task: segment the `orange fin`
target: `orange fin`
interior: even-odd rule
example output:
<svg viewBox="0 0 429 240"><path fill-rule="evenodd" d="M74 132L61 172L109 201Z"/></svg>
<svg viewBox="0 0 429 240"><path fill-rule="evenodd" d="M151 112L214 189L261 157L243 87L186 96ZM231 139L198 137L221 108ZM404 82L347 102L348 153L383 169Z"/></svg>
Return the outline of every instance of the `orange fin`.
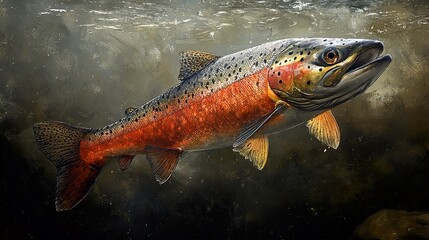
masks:
<svg viewBox="0 0 429 240"><path fill-rule="evenodd" d="M189 50L190 51L185 51L180 53L180 57L181 65L179 76L178 78L182 81L190 77L203 69L219 58L219 56L213 55L214 54L204 52Z"/></svg>
<svg viewBox="0 0 429 240"><path fill-rule="evenodd" d="M286 104L286 103L282 101L278 101L276 105L276 107L271 113L266 115L259 120L250 124L242 131L240 133L233 144L233 148L237 148L237 147L242 145L251 137L256 133L258 129L259 129L270 119L277 114L283 111L287 105Z"/></svg>
<svg viewBox="0 0 429 240"><path fill-rule="evenodd" d="M71 209L83 200L93 185L100 171L102 166L98 166L87 162L80 158L79 151L80 142L85 135L91 131L90 129L80 128L74 127L61 122L44 122L35 124L34 123L33 130L39 148L42 152L55 166L57 170L56 210L61 211Z"/></svg>
<svg viewBox="0 0 429 240"><path fill-rule="evenodd" d="M247 159L250 159L254 166L261 170L263 169L267 161L269 144L268 138L266 136L262 136L260 137L247 139L243 144L233 149L233 150L238 152Z"/></svg>
<svg viewBox="0 0 429 240"><path fill-rule="evenodd" d="M155 147L151 146L147 146L145 149L146 155L153 172L157 181L162 184L168 180L176 166L179 160L182 151L178 149L168 149Z"/></svg>
<svg viewBox="0 0 429 240"><path fill-rule="evenodd" d="M307 125L309 132L313 135L320 141L329 147L336 149L338 148L340 141L340 130L336 120L331 110L329 110L319 115L308 121Z"/></svg>
<svg viewBox="0 0 429 240"><path fill-rule="evenodd" d="M122 171L126 171L124 170L128 169L131 164L132 160L135 156L133 155L123 155L125 156L120 156L118 160L119 168Z"/></svg>

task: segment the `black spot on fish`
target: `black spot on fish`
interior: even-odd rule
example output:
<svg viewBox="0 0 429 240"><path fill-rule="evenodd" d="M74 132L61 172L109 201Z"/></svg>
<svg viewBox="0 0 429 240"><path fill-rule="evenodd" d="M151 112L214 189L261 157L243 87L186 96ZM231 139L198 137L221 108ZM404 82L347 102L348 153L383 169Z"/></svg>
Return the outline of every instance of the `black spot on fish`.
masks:
<svg viewBox="0 0 429 240"><path fill-rule="evenodd" d="M310 55L312 53L309 51L308 50L307 55Z"/></svg>
<svg viewBox="0 0 429 240"><path fill-rule="evenodd" d="M283 81L281 80L277 81L281 84Z"/></svg>
<svg viewBox="0 0 429 240"><path fill-rule="evenodd" d="M177 99L178 103L180 103L180 99L179 98Z"/></svg>
<svg viewBox="0 0 429 240"><path fill-rule="evenodd" d="M319 68L320 73L322 70L322 68Z"/></svg>
<svg viewBox="0 0 429 240"><path fill-rule="evenodd" d="M241 66L238 70L240 73L242 70Z"/></svg>
<svg viewBox="0 0 429 240"><path fill-rule="evenodd" d="M215 90L212 89L209 91L213 92Z"/></svg>
<svg viewBox="0 0 429 240"><path fill-rule="evenodd" d="M295 52L291 51L290 50L289 55L291 55Z"/></svg>
<svg viewBox="0 0 429 240"><path fill-rule="evenodd" d="M306 84L308 85L312 84L311 83L310 79L309 82L308 80Z"/></svg>
<svg viewBox="0 0 429 240"><path fill-rule="evenodd" d="M252 60L253 58L253 56L251 56L250 55L249 60Z"/></svg>
<svg viewBox="0 0 429 240"><path fill-rule="evenodd" d="M256 61L254 65L257 67L259 63L257 62Z"/></svg>
<svg viewBox="0 0 429 240"><path fill-rule="evenodd" d="M303 51L300 51L300 55L303 55Z"/></svg>
<svg viewBox="0 0 429 240"><path fill-rule="evenodd" d="M185 90L184 94L188 94L186 93L189 91Z"/></svg>
<svg viewBox="0 0 429 240"><path fill-rule="evenodd" d="M304 60L304 58L301 58L300 61L303 62Z"/></svg>
<svg viewBox="0 0 429 240"><path fill-rule="evenodd" d="M281 74L280 70L277 74L279 77Z"/></svg>
<svg viewBox="0 0 429 240"><path fill-rule="evenodd" d="M256 82L256 86L259 86L259 82Z"/></svg>
<svg viewBox="0 0 429 240"><path fill-rule="evenodd" d="M231 77L231 73L230 74L229 72L228 77Z"/></svg>
<svg viewBox="0 0 429 240"><path fill-rule="evenodd" d="M310 69L310 66L307 66L308 69Z"/></svg>
<svg viewBox="0 0 429 240"><path fill-rule="evenodd" d="M234 57L230 60L234 61L235 59L235 57Z"/></svg>
<svg viewBox="0 0 429 240"><path fill-rule="evenodd" d="M295 56L294 59L295 60L298 58Z"/></svg>
<svg viewBox="0 0 429 240"><path fill-rule="evenodd" d="M279 61L277 60L276 59L275 64L278 64Z"/></svg>
<svg viewBox="0 0 429 240"><path fill-rule="evenodd" d="M267 63L267 59L264 59L263 62L266 63Z"/></svg>
<svg viewBox="0 0 429 240"><path fill-rule="evenodd" d="M212 81L213 85L215 82L215 80L213 78Z"/></svg>
<svg viewBox="0 0 429 240"><path fill-rule="evenodd" d="M194 97L194 93L192 93L191 95L192 99Z"/></svg>
<svg viewBox="0 0 429 240"><path fill-rule="evenodd" d="M135 122L138 122L138 119L136 117Z"/></svg>
<svg viewBox="0 0 429 240"><path fill-rule="evenodd" d="M110 131L109 131L111 135L113 131L111 129Z"/></svg>
<svg viewBox="0 0 429 240"><path fill-rule="evenodd" d="M124 128L124 125L121 125L121 128Z"/></svg>
<svg viewBox="0 0 429 240"><path fill-rule="evenodd" d="M326 39L322 40L325 42L328 40Z"/></svg>

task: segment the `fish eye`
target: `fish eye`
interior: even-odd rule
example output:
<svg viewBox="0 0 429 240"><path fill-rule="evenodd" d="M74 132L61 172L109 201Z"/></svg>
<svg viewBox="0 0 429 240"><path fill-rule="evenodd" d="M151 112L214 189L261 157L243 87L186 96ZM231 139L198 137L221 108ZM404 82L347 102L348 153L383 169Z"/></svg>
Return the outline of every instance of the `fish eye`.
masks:
<svg viewBox="0 0 429 240"><path fill-rule="evenodd" d="M337 49L335 48L328 48L323 54L323 59L326 63L330 65L334 64L338 61L339 57L339 53Z"/></svg>

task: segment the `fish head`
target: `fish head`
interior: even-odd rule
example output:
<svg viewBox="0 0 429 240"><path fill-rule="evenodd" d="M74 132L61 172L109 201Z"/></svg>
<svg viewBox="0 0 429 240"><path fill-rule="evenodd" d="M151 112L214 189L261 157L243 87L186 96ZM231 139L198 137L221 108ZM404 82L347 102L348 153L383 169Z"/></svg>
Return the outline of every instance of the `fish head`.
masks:
<svg viewBox="0 0 429 240"><path fill-rule="evenodd" d="M310 111L329 109L352 99L361 93L374 83L389 65L392 59L390 55L381 55L384 48L382 42L376 40L356 39L316 39L300 39L293 42L273 58L268 77L269 85L272 90L280 99L301 110Z"/></svg>

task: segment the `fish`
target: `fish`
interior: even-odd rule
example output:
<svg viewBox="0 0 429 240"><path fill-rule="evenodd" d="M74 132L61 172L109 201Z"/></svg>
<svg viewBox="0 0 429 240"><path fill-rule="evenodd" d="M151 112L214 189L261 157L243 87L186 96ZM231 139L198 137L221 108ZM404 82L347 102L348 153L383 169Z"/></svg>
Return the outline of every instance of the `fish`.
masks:
<svg viewBox="0 0 429 240"><path fill-rule="evenodd" d="M305 124L312 135L329 147L337 149L340 142L340 129L332 111L333 108L354 98L363 92L377 80L393 60L389 54L383 55L384 47L382 41L367 39L312 38L291 38L264 43L257 46L224 56L193 50L181 52L180 57L179 83L140 107L130 107L126 109L124 117L117 121L101 128L90 128L76 127L60 121L48 121L33 124L33 132L39 149L57 169L55 210L62 211L71 209L83 200L90 190L103 167L110 160L117 160L121 171L128 169L136 155L145 155L156 179L161 184L169 179L184 152L189 152L231 147L251 162L257 169L262 170L267 163L269 144L268 136Z"/></svg>

